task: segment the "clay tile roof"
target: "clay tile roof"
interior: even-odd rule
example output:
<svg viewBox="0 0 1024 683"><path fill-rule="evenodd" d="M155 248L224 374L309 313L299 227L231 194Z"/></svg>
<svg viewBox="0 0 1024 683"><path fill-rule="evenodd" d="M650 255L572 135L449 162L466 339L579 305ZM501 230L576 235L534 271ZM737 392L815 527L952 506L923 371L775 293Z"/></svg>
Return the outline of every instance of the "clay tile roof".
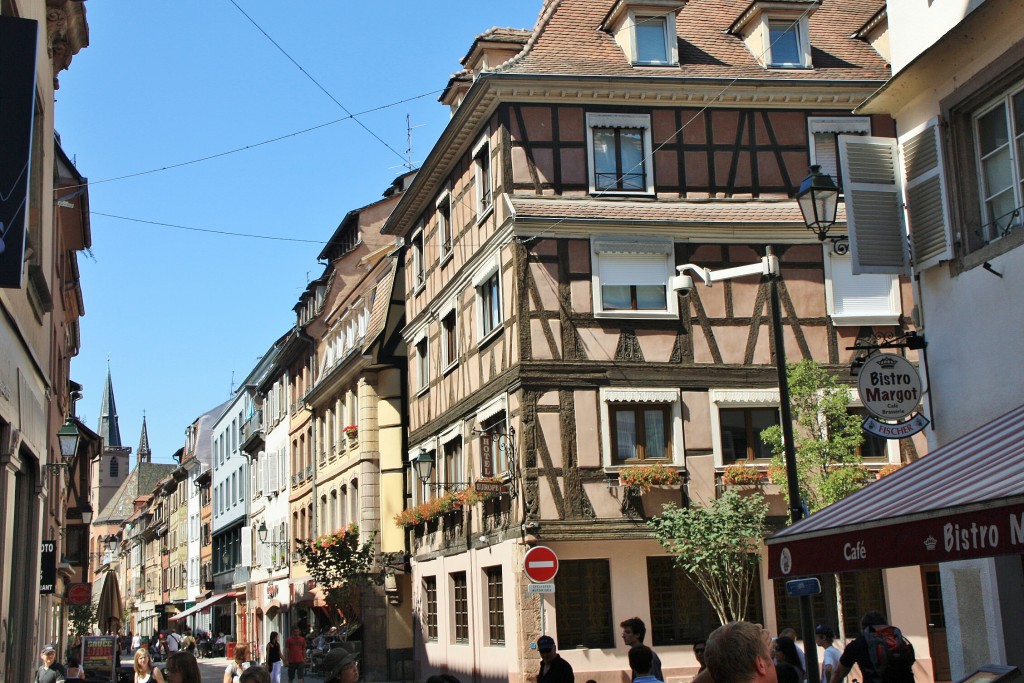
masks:
<svg viewBox="0 0 1024 683"><path fill-rule="evenodd" d="M796 200L765 200L663 201L594 201L590 199L554 199L513 197L511 201L518 221L525 221L531 219L576 221L580 220L591 221L603 220L614 221L652 221L684 224L713 223L749 224L763 223L804 225ZM846 223L845 206L840 203L837 218L838 223Z"/></svg>
<svg viewBox="0 0 1024 683"><path fill-rule="evenodd" d="M681 5L676 22L678 38L679 67L632 66L611 35L598 29L612 4L612 0L546 0L532 37L522 52L496 70L511 73L566 75L772 79L793 80L886 80L890 74L884 59L866 43L851 37L876 14L880 0L846 0L825 2L809 16L813 69L765 69L759 65L740 37L726 33L731 23L747 9L751 0L691 0Z"/></svg>
<svg viewBox="0 0 1024 683"><path fill-rule="evenodd" d="M526 44L532 34L532 30L524 29L494 27L478 35L477 35L467 52L459 62L465 65L479 44L483 42L502 43Z"/></svg>

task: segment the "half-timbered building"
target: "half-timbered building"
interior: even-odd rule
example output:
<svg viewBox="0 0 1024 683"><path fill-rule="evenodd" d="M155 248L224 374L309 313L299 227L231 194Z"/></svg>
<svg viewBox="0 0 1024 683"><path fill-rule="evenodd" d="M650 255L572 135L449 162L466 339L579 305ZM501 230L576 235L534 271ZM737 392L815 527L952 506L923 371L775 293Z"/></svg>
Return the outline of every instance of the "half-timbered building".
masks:
<svg viewBox="0 0 1024 683"><path fill-rule="evenodd" d="M664 503L701 504L721 493L725 466L739 462L765 470L771 452L758 433L780 419L767 284L755 275L696 289L683 299L671 287L677 267L690 263L713 270L758 262L770 246L781 260L781 301L788 359L813 359L848 377L856 340L900 333L909 326L909 292L897 276L853 276L843 240L821 241L805 227L793 195L812 163L836 177L836 138L839 133L893 134L889 117L850 114L888 77L887 61L859 31L882 6L878 0L844 2L546 0L533 31L494 29L478 37L440 99L452 109L452 119L383 229L404 239L405 341L409 357L409 509L394 522L409 529L419 679L442 667L475 680L526 680L540 665L530 645L542 633L552 634L580 680L619 681L628 666L617 624L628 617L641 616L669 678L690 677L697 669L690 645L716 626L709 606L655 541L643 521ZM863 608L891 609L881 573L863 573L842 580L847 622L853 624ZM532 595L522 569L523 552L536 543L551 547L561 559L553 594ZM638 496L618 481L623 466L660 464L677 472L684 483ZM774 629L798 625L794 608L764 579L753 615ZM900 460L901 443L868 442L863 455L878 466ZM818 600L820 620L837 620L835 600ZM784 516L786 507L774 495L771 515ZM833 234L843 235L843 211Z"/></svg>

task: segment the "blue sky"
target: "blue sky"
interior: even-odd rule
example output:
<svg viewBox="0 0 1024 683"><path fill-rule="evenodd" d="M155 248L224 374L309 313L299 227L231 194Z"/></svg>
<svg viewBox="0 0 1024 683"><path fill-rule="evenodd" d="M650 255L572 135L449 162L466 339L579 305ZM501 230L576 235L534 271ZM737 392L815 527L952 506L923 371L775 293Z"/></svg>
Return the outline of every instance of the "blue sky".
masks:
<svg viewBox="0 0 1024 683"><path fill-rule="evenodd" d="M86 4L91 42L61 75L55 114L62 145L91 183L92 254L79 254L86 314L82 321L82 351L72 364L72 377L86 387L77 414L95 429L109 356L123 443L137 447L144 411L155 459L165 462L184 441L184 429L200 414L229 398L231 386L244 378L273 341L294 323L292 307L308 281L323 272L316 255L347 211L375 201L403 168L407 114L412 118L414 162L421 162L448 121L448 109L435 100L477 34L493 26L533 28L542 0L358 3L318 0L283 3L264 0L185 0L165 4L135 0L94 0ZM350 119L326 125L347 115L332 97L354 114L426 93L430 95L357 117L399 154L395 153ZM278 241L237 237L159 226L154 223L307 241ZM202 162L185 163L316 127L322 128ZM323 91L290 60L289 56L323 87Z"/></svg>

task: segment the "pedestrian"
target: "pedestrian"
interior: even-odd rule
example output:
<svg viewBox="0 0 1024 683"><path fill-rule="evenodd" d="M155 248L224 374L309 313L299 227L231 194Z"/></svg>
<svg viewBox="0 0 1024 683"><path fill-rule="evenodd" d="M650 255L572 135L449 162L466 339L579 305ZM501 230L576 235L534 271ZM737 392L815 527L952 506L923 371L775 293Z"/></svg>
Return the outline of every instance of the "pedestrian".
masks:
<svg viewBox="0 0 1024 683"><path fill-rule="evenodd" d="M179 652L170 654L167 659L166 668L166 677L167 683L202 683L201 673L196 658L192 653L185 650L180 650Z"/></svg>
<svg viewBox="0 0 1024 683"><path fill-rule="evenodd" d="M269 671L264 667L257 665L252 665L244 670L240 677L240 683L270 683L271 680Z"/></svg>
<svg viewBox="0 0 1024 683"><path fill-rule="evenodd" d="M178 651L181 649L181 638L176 632L171 631L165 636L166 651L168 655Z"/></svg>
<svg viewBox="0 0 1024 683"><path fill-rule="evenodd" d="M458 678L450 674L435 674L426 679L425 683L460 683ZM592 683L589 680L588 683Z"/></svg>
<svg viewBox="0 0 1024 683"><path fill-rule="evenodd" d="M646 634L646 627L644 622L638 617L633 617L620 623L620 627L623 629L621 636L625 645L630 649L638 645L642 645ZM664 678L661 661L657 654L651 649L653 660L650 674L658 680L663 682ZM634 681L637 676L635 670L633 676Z"/></svg>
<svg viewBox="0 0 1024 683"><path fill-rule="evenodd" d="M574 674L571 665L558 654L554 639L547 635L543 635L536 641L537 649L541 657L541 665L537 678L537 683L574 683Z"/></svg>
<svg viewBox="0 0 1024 683"><path fill-rule="evenodd" d="M913 683L914 679L912 668L914 660L913 648L902 636L898 629L887 624L885 616L878 611L869 611L862 616L860 623L862 632L846 646L840 658L838 666L832 672L830 683L840 683L847 675L855 664L859 667L864 683ZM872 647L867 640L882 631L892 632L902 649L898 661L891 661L883 681L883 676L876 670L872 660L871 651ZM888 656L894 660L895 652Z"/></svg>
<svg viewBox="0 0 1024 683"><path fill-rule="evenodd" d="M243 643L238 643L235 648L233 660L225 667L223 678L223 683L239 683L241 674L250 666L248 645Z"/></svg>
<svg viewBox="0 0 1024 683"><path fill-rule="evenodd" d="M634 645L629 651L628 659L632 673L634 683L654 683L659 680L653 674L653 670L654 654L652 649L642 644Z"/></svg>
<svg viewBox="0 0 1024 683"><path fill-rule="evenodd" d="M693 649L695 657L698 661L699 667L697 674L703 673L706 669L705 650L706 652L706 639L698 639L693 645Z"/></svg>
<svg viewBox="0 0 1024 683"><path fill-rule="evenodd" d="M779 636L789 638L793 641L799 660L799 668L805 672L807 668L805 654L803 650L798 643L798 638L795 629L788 627L780 631Z"/></svg>
<svg viewBox="0 0 1024 683"><path fill-rule="evenodd" d="M180 649L190 653L195 654L196 646L196 640L192 634L191 629L186 629L184 637L181 640Z"/></svg>
<svg viewBox="0 0 1024 683"><path fill-rule="evenodd" d="M275 631L270 634L268 643L266 647L266 662L270 675L272 683L280 683L281 679L282 657L281 649L278 632Z"/></svg>
<svg viewBox="0 0 1024 683"><path fill-rule="evenodd" d="M323 661L324 683L357 683L360 679L358 656L341 648L337 648L328 652Z"/></svg>
<svg viewBox="0 0 1024 683"><path fill-rule="evenodd" d="M150 683L151 680L157 683L166 683L160 669L154 666L154 662L149 651L144 648L141 648L135 652L133 657L134 679L134 683Z"/></svg>
<svg viewBox="0 0 1024 683"><path fill-rule="evenodd" d="M50 646L46 646L41 649L40 656L41 664L38 668L35 674L35 683L56 683L64 681L66 677L64 667L57 660L55 647Z"/></svg>
<svg viewBox="0 0 1024 683"><path fill-rule="evenodd" d="M774 656L776 667L776 674L779 683L801 683L805 678L805 672L800 667L800 661L794 641L786 636L781 636L774 642Z"/></svg>
<svg viewBox="0 0 1024 683"><path fill-rule="evenodd" d="M79 680L83 680L86 678L84 669L80 664L78 657L74 654L72 654L67 657L66 663L65 676L65 681Z"/></svg>
<svg viewBox="0 0 1024 683"><path fill-rule="evenodd" d="M717 683L777 683L776 671L770 652L771 635L758 624L740 621L728 623L714 630L708 638L705 655L708 670L702 675L702 680L710 679Z"/></svg>
<svg viewBox="0 0 1024 683"><path fill-rule="evenodd" d="M832 673L839 664L841 653L837 647L833 644L835 638L833 630L828 626L820 624L815 627L816 645L823 648L823 653L820 683L830 683Z"/></svg>
<svg viewBox="0 0 1024 683"><path fill-rule="evenodd" d="M288 669L288 682L292 683L297 677L298 683L304 683L306 639L302 635L302 630L297 626L292 628L292 635L287 638L285 644L285 659Z"/></svg>
<svg viewBox="0 0 1024 683"><path fill-rule="evenodd" d="M137 632L133 635L131 642L131 649L133 653L137 650L142 647L142 637L141 633Z"/></svg>

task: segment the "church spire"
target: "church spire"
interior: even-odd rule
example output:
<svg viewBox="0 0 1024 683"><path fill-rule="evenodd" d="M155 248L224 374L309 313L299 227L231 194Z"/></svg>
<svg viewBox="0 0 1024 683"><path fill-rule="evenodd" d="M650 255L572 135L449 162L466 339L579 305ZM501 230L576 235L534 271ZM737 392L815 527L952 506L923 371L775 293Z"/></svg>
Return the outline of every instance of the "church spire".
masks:
<svg viewBox="0 0 1024 683"><path fill-rule="evenodd" d="M151 462L151 451L149 443L147 426L145 414L143 416L142 429L137 454L137 463L147 463Z"/></svg>
<svg viewBox="0 0 1024 683"><path fill-rule="evenodd" d="M98 433L103 438L104 447L118 447L122 446L113 391L110 367L108 358L108 369L100 412Z"/></svg>

